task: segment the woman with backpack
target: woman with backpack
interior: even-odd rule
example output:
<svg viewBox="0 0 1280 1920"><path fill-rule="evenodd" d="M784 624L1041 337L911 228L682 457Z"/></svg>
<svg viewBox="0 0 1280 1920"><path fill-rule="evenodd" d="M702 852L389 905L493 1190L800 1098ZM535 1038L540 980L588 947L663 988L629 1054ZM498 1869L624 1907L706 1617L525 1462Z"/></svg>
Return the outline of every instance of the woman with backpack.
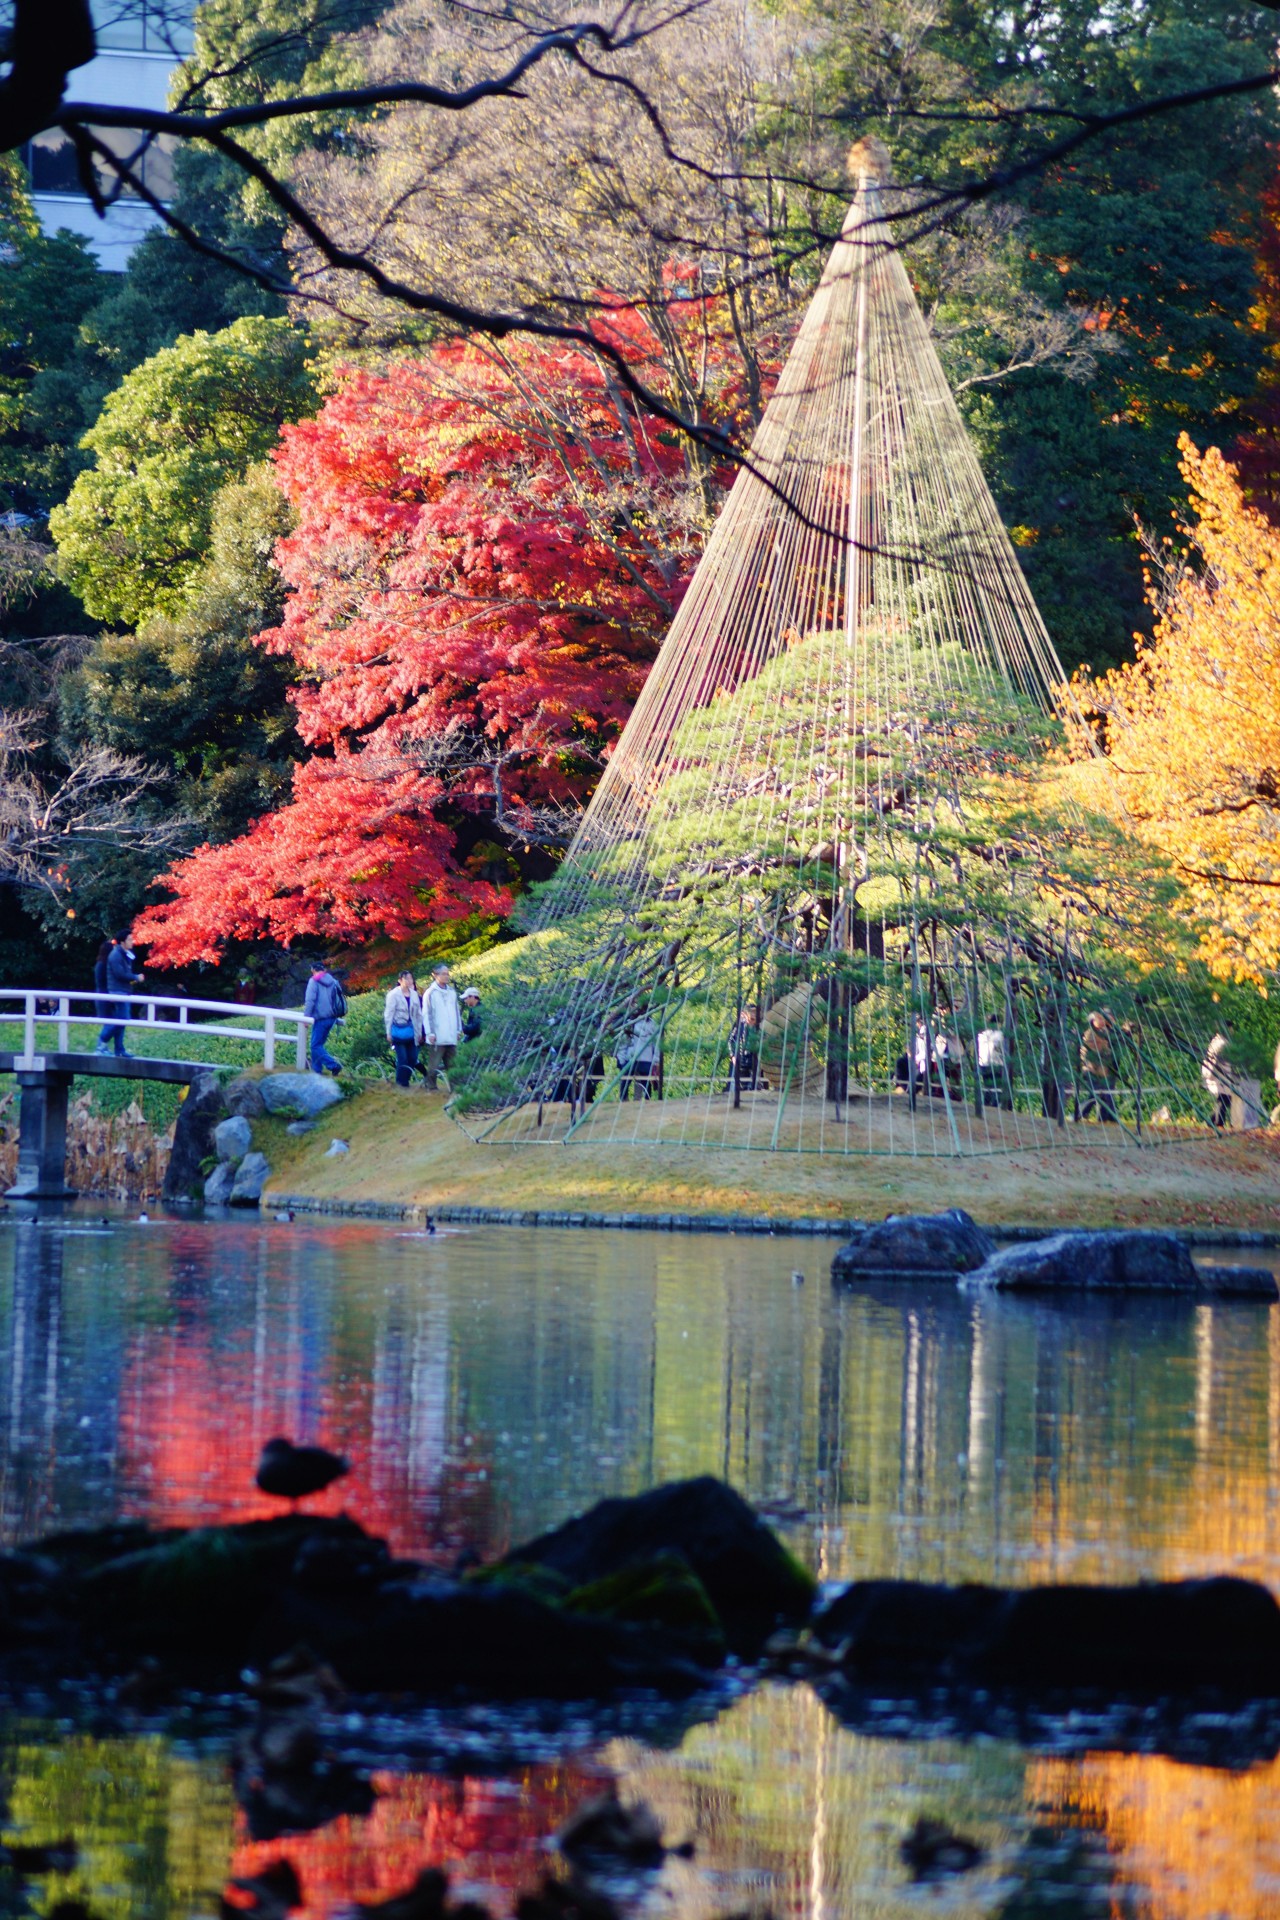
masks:
<svg viewBox="0 0 1280 1920"><path fill-rule="evenodd" d="M313 969L305 992L303 1012L312 1022L310 1052L311 1069L316 1073L331 1072L336 1076L342 1072L342 1064L326 1051L326 1043L331 1032L347 1012L345 992L336 977L322 965L317 964Z"/></svg>

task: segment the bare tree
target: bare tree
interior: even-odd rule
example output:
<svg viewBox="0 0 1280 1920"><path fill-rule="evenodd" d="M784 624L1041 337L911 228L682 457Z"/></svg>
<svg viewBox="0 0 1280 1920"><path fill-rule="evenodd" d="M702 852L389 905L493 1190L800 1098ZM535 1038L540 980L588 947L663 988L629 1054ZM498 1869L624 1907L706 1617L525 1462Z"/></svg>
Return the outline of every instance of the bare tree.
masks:
<svg viewBox="0 0 1280 1920"><path fill-rule="evenodd" d="M143 803L162 778L139 757L87 745L73 749L57 779L41 778L34 768L43 747L42 716L32 709L0 709L0 882L60 897L67 892L69 871L82 857L106 847L161 857L171 854L189 838L190 822L167 813L163 818L149 818Z"/></svg>

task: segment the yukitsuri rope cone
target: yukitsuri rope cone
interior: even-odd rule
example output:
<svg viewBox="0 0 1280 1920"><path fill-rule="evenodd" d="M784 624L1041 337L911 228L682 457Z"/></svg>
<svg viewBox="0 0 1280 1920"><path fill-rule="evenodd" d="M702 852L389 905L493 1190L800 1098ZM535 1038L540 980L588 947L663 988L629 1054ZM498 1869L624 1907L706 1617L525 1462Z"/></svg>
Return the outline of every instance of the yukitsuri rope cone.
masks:
<svg viewBox="0 0 1280 1920"><path fill-rule="evenodd" d="M1166 929L1147 860L1073 803L1067 738L1084 739L1060 666L1004 531L882 213L868 143L855 200L773 397L663 649L559 873L545 890L485 1042L465 1050L452 1111L473 1136L505 1143L566 1140L948 1155L1168 1136L1208 1117L1199 1072L1204 1040L1160 969Z"/></svg>

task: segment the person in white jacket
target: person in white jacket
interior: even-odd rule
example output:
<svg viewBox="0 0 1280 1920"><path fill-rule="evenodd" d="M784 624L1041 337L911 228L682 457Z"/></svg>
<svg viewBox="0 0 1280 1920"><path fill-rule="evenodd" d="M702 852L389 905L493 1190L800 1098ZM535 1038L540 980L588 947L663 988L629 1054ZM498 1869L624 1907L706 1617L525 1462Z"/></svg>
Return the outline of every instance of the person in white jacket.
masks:
<svg viewBox="0 0 1280 1920"><path fill-rule="evenodd" d="M421 1002L411 972L405 969L386 995L384 1006L384 1029L395 1054L397 1086L408 1088L412 1083L412 1073L417 1064L417 1050L423 1044L424 1032Z"/></svg>
<svg viewBox="0 0 1280 1920"><path fill-rule="evenodd" d="M422 1018L428 1047L427 1086L433 1089L437 1087L442 1073L448 1090L447 1069L453 1065L462 1031L462 1016L457 992L451 983L449 967L440 962L432 969L432 981L423 997Z"/></svg>

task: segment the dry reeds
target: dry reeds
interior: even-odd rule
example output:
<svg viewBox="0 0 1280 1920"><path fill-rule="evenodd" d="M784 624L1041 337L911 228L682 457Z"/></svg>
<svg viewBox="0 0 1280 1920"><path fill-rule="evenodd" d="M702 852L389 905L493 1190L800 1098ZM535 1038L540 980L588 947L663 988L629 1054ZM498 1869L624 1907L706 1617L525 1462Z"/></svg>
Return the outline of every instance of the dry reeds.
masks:
<svg viewBox="0 0 1280 1920"><path fill-rule="evenodd" d="M151 1126L135 1100L120 1113L108 1116L95 1109L89 1094L71 1101L68 1113L66 1181L76 1192L101 1198L132 1202L159 1197L172 1141L172 1128L160 1134ZM18 1144L18 1096L13 1092L0 1098L0 1190L13 1184L17 1174Z"/></svg>

